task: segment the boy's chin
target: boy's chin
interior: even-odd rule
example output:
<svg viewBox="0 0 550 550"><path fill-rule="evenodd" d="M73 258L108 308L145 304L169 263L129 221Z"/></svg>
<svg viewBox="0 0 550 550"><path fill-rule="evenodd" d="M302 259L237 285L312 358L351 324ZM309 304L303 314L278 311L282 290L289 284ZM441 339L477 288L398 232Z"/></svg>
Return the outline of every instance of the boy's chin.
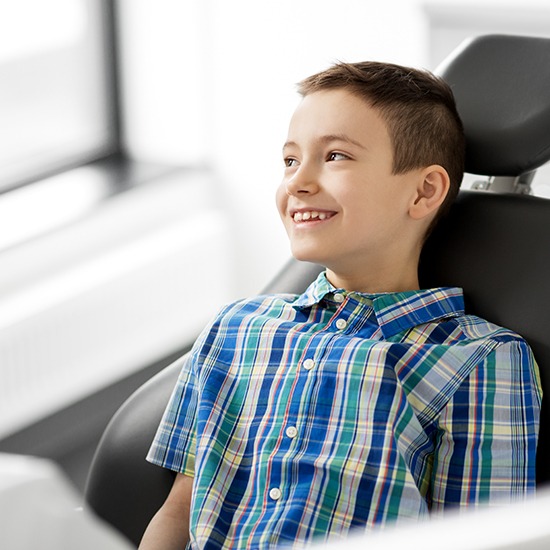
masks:
<svg viewBox="0 0 550 550"><path fill-rule="evenodd" d="M309 264L317 266L320 270L326 270L327 266L323 259L315 257L307 256L299 256L293 255L294 259L305 264Z"/></svg>
<svg viewBox="0 0 550 550"><path fill-rule="evenodd" d="M319 254L315 254L307 251L301 250L291 249L291 254L295 259L300 261L313 263L317 264L324 265L324 258Z"/></svg>

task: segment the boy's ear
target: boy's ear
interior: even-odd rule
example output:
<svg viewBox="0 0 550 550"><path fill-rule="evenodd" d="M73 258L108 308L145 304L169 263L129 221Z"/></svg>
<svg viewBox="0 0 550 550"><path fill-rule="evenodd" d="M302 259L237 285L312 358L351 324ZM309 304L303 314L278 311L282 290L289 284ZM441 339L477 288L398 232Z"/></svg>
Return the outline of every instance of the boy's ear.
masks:
<svg viewBox="0 0 550 550"><path fill-rule="evenodd" d="M446 170L441 165L432 165L422 170L419 176L416 191L412 202L409 207L409 215L414 219L419 220L436 213L439 208L446 198L450 185L450 179Z"/></svg>

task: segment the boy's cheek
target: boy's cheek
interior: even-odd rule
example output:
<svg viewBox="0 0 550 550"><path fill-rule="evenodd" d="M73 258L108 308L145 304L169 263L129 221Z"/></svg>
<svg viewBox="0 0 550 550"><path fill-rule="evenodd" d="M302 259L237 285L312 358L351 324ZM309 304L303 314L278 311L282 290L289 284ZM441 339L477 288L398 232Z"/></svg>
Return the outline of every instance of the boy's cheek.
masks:
<svg viewBox="0 0 550 550"><path fill-rule="evenodd" d="M276 206L280 215L283 219L286 211L287 205L287 197L286 190L284 184L281 184L278 188L276 192L275 198Z"/></svg>

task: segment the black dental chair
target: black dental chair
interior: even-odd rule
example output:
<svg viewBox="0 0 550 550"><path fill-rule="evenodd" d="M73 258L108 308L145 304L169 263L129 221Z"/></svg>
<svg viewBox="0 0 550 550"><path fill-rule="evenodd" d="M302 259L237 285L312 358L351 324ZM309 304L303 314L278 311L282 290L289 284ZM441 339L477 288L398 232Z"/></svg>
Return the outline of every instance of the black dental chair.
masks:
<svg viewBox="0 0 550 550"><path fill-rule="evenodd" d="M534 171L550 159L550 39L492 35L465 42L437 71L453 86L467 135L466 172L490 177L473 185L479 190L461 192L450 214L436 229L425 246L421 260L420 273L422 287L459 286L464 289L467 311L514 330L525 337L530 344L540 367L545 394L550 397L550 200L529 196ZM137 545L150 519L164 500L172 484L173 474L146 462L145 457L182 364L184 356L145 384L122 406L106 430L96 452L89 475L85 497L86 505L124 534ZM322 268L294 261L289 262L264 292L302 292ZM550 482L550 413L546 397L543 406L537 463L538 484Z"/></svg>

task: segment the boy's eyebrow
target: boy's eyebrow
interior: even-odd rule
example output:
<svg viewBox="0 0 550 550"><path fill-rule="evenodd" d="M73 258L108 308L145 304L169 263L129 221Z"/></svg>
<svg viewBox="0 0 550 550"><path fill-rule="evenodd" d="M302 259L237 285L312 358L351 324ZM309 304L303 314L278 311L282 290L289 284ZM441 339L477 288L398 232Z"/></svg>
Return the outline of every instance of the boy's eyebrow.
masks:
<svg viewBox="0 0 550 550"><path fill-rule="evenodd" d="M350 137L345 134L326 134L328 135L323 135L317 138L316 141L323 144L328 144L333 142L338 141L349 143L363 149L367 149L364 145ZM293 146L297 146L296 142L290 140L285 142L283 146L283 150L288 147Z"/></svg>

